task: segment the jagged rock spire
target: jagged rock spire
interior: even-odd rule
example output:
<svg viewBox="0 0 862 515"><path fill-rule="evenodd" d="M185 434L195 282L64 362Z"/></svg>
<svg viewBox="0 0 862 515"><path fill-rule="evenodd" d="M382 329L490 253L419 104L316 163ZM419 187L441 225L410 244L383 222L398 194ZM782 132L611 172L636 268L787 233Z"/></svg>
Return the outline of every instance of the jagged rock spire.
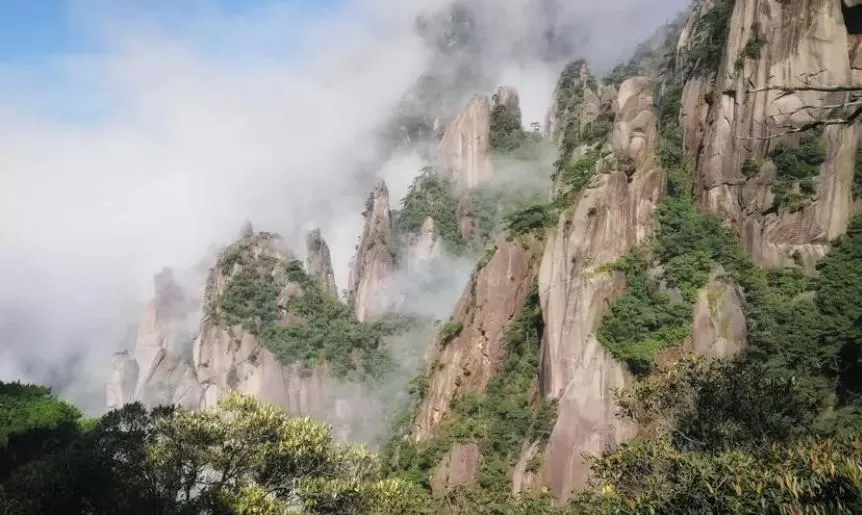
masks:
<svg viewBox="0 0 862 515"><path fill-rule="evenodd" d="M520 107L520 103L519 94L516 88L509 86L501 86L493 98L496 107L502 107L507 111L509 115L516 119L520 124L522 121L522 113Z"/></svg>
<svg viewBox="0 0 862 515"><path fill-rule="evenodd" d="M337 287L334 275L329 248L325 241L322 237L320 229L314 229L306 235L307 256L306 261L308 274L317 282L322 291L331 295L337 298Z"/></svg>
<svg viewBox="0 0 862 515"><path fill-rule="evenodd" d="M438 158L441 168L452 177L456 184L465 189L473 189L493 178L493 167L491 159L490 134L491 101L486 97L477 94L447 127L438 146Z"/></svg>
<svg viewBox="0 0 862 515"><path fill-rule="evenodd" d="M357 317L361 322L385 310L387 289L392 273L393 265L389 247L391 236L389 198L389 193L385 183L381 179L367 200L364 213L365 225L361 241L351 267L350 291L353 307Z"/></svg>

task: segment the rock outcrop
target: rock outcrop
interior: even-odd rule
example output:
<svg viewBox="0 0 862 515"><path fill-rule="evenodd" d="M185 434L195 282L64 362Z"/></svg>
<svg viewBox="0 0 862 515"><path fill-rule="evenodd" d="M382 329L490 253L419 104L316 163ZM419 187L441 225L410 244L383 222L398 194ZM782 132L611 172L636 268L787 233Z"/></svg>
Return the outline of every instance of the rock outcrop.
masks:
<svg viewBox="0 0 862 515"><path fill-rule="evenodd" d="M451 324L458 324L461 330L448 341L439 341L435 354L437 366L431 375L428 390L414 420L412 434L415 440L430 439L456 396L483 392L489 379L497 373L504 362L507 352L504 336L507 328L522 310L530 290L533 274L531 263L537 253L537 249L526 249L516 242L510 242L502 238L497 243L497 248L489 262L475 273L456 306Z"/></svg>
<svg viewBox="0 0 862 515"><path fill-rule="evenodd" d="M303 294L303 286L291 280L284 266L293 260L293 256L278 236L262 233L239 241L227 249L210 272L205 291L204 302L208 312L201 325L200 333L194 345L193 359L197 378L203 390L202 407L213 407L222 396L231 391L246 393L283 407L292 413L301 414L317 413L324 403L326 370L322 366L307 370L300 364L282 365L257 337L240 322L234 323L221 312L218 304L228 291L230 283L246 269L255 269L263 277L271 277L278 296L278 325L302 322L290 310L291 303Z"/></svg>
<svg viewBox="0 0 862 515"><path fill-rule="evenodd" d="M665 192L665 177L658 165L656 153L658 139L653 104L654 86L651 80L641 77L626 80L620 87L612 141L612 152L599 161L596 175L570 208L563 212L556 227L548 235L539 275L540 298L545 324L540 380L541 393L547 398L559 400L559 415L548 443L542 472L544 479L558 498L565 499L572 489L585 483L589 472L581 454L594 454L631 436L634 428L617 417L611 389L627 386L632 380L625 366L617 362L597 340L595 333L612 300L624 290L625 282L622 277L602 271L602 267L614 262L647 240L654 228L654 212Z"/></svg>
<svg viewBox="0 0 862 515"><path fill-rule="evenodd" d="M552 104L546 115L545 124L545 130L546 136L552 139L558 146L562 145L565 125L571 123L577 124L581 128L594 120L598 115L600 106L604 101L603 91L599 91L597 84L590 71L588 64L583 60L578 60L568 65L554 91L552 97ZM615 91L612 87L608 88L615 98Z"/></svg>
<svg viewBox="0 0 862 515"><path fill-rule="evenodd" d="M505 109L508 115L520 123L522 122L522 114L520 106L520 99L519 94L516 88L509 86L501 86L493 97L494 107L495 109L500 108Z"/></svg>
<svg viewBox="0 0 862 515"><path fill-rule="evenodd" d="M457 185L464 189L473 189L493 178L493 166L491 158L490 131L491 100L486 96L476 95L447 127L437 149L439 169L450 176Z"/></svg>
<svg viewBox="0 0 862 515"><path fill-rule="evenodd" d="M307 272L312 279L316 281L322 291L334 297L338 297L338 292L331 260L330 251L328 245L322 237L320 229L316 229L309 232L306 236L306 247L307 251L306 264Z"/></svg>
<svg viewBox="0 0 862 515"><path fill-rule="evenodd" d="M353 308L358 320L365 321L385 311L388 301L388 291L393 272L393 263L390 247L391 234L389 192L384 182L380 181L367 200L364 213L365 223L361 240L356 256L351 264L350 279L350 292Z"/></svg>
<svg viewBox="0 0 862 515"><path fill-rule="evenodd" d="M753 176L742 171L767 155L790 132L836 116L835 109L827 108L847 100L847 92L818 91L817 88L853 85L854 36L848 35L840 0L810 0L803 2L786 2L779 0L746 0L736 2L732 13L726 47L714 83L707 77L696 78L686 83L683 98L683 117L687 147L697 158L697 174L700 204L740 227L745 249L765 266L792 266L799 264L812 271L814 262L825 254L831 241L846 231L852 211L852 181L857 142L857 127L848 125L826 125L822 140L826 147L825 159L811 194L806 194L801 206L775 206L771 191L776 181L776 170L761 165ZM684 51L691 43L697 20L708 9L708 5L694 13L681 37L679 48Z"/></svg>
<svg viewBox="0 0 862 515"><path fill-rule="evenodd" d="M436 227L435 219L429 216L424 221L418 234L413 236L408 243L408 251L407 264L408 268L414 268L439 256L441 249L441 242Z"/></svg>
<svg viewBox="0 0 862 515"><path fill-rule="evenodd" d="M154 277L154 297L147 305L143 316L138 324L135 342L131 353L125 351L115 355L107 389L107 405L112 408L134 401L141 401L150 404L179 404L195 408L200 402L200 392L196 391L194 373L187 358L194 335L194 316L197 312L195 301L187 298L174 279L172 269L166 268Z"/></svg>
<svg viewBox="0 0 862 515"><path fill-rule="evenodd" d="M106 400L108 410L120 408L125 404L134 401L135 391L138 379L138 365L134 358L130 356L129 352L125 350L115 354L112 358L111 369L107 385Z"/></svg>
<svg viewBox="0 0 862 515"><path fill-rule="evenodd" d="M699 291L694 311L693 329L690 350L697 354L711 358L726 358L734 356L743 349L747 341L747 321L745 315L745 298L741 289L731 278L725 277L722 269L718 268L712 272L709 283Z"/></svg>
<svg viewBox="0 0 862 515"><path fill-rule="evenodd" d="M474 443L456 444L444 457L439 465L432 474L430 482L433 496L440 498L444 496L448 490L460 486L471 488L478 484L479 472L481 464L481 454L478 446Z"/></svg>

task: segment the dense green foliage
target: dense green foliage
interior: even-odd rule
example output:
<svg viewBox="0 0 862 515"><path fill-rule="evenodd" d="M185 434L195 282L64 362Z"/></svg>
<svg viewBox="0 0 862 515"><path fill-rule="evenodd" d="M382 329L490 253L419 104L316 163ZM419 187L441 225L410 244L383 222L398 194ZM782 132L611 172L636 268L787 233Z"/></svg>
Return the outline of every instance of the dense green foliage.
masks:
<svg viewBox="0 0 862 515"><path fill-rule="evenodd" d="M806 435L813 406L810 398L790 378L774 378L760 365L742 362L705 361L697 359L676 363L654 380L642 383L623 393L620 398L623 413L641 425L654 428L655 436L647 440L622 445L593 461L594 478L591 487L577 495L572 503L580 513L856 513L862 506L862 440L857 436L831 440Z"/></svg>
<svg viewBox="0 0 862 515"><path fill-rule="evenodd" d="M549 204L536 204L511 214L506 218L509 235L533 234L540 237L545 228L551 227L557 221L556 212L553 205Z"/></svg>
<svg viewBox="0 0 862 515"><path fill-rule="evenodd" d="M774 203L775 207L787 207L791 212L805 207L816 190L816 179L819 175L821 166L826 160L826 149L819 133L807 133L802 135L797 145L785 140L778 142L769 154L777 170L777 177L772 186L772 191L775 197Z"/></svg>
<svg viewBox="0 0 862 515"><path fill-rule="evenodd" d="M615 264L612 269L625 274L627 288L625 293L614 302L610 311L605 317L597 334L598 339L611 353L617 359L627 364L632 372L639 375L645 374L650 371L652 360L658 351L678 344L691 334L692 307L690 303L672 300L668 294L660 289L656 280L648 276L648 264L642 255L635 253Z"/></svg>
<svg viewBox="0 0 862 515"><path fill-rule="evenodd" d="M52 396L49 388L17 383L6 383L0 382L0 445L6 445L9 441L10 435L18 434L31 429L56 429L65 424L72 424L76 425L81 416L80 410Z"/></svg>
<svg viewBox="0 0 862 515"><path fill-rule="evenodd" d="M737 58L734 68L738 71L743 69L746 59L750 59L755 60L759 58L761 50L767 41L759 34L755 34L749 39Z"/></svg>
<svg viewBox="0 0 862 515"><path fill-rule="evenodd" d="M359 379L364 376L379 378L391 369L391 360L385 348L379 344L384 331L380 325L360 323L346 305L322 291L317 283L309 278L298 261L286 263L266 255L254 256L240 241L241 252L227 252L225 256L230 257L231 263L240 265L230 278L223 294L210 311L210 318L231 330L239 326L260 338L261 343L283 364L302 363L309 368L326 363L335 377ZM279 283L276 276L281 276L300 287L301 291L287 306L279 307ZM279 324L279 310L285 307L291 315L301 319L301 323Z"/></svg>
<svg viewBox="0 0 862 515"><path fill-rule="evenodd" d="M565 113L568 108L582 100L583 96L583 84L581 80L581 70L586 65L586 61L582 59L578 59L566 65L558 81L557 87L556 112L560 114ZM593 79L590 85L596 86Z"/></svg>
<svg viewBox="0 0 862 515"><path fill-rule="evenodd" d="M220 401L218 408L196 411L170 407L148 410L136 403L106 414L89 432L33 460L18 464L8 477L0 478L0 507L4 513L20 515L107 513L180 515L204 513L277 515L301 508L303 513L357 514L364 513L427 513L432 505L422 490L401 480L384 477L380 460L364 448L335 443L330 427L307 418L292 418L277 408L266 406L251 398L233 394Z"/></svg>
<svg viewBox="0 0 862 515"><path fill-rule="evenodd" d="M538 124L534 124L534 128L529 131L523 129L520 113L513 113L504 105L500 104L501 100L498 95L493 95L494 106L490 114L490 145L492 150L496 155L524 161L534 161L540 159L542 137Z"/></svg>
<svg viewBox="0 0 862 515"><path fill-rule="evenodd" d="M456 321L447 321L440 329L438 340L443 345L447 344L460 335L463 330L463 323Z"/></svg>
<svg viewBox="0 0 862 515"><path fill-rule="evenodd" d="M853 199L856 200L862 197L862 148L859 148L855 156L854 166L853 191Z"/></svg>
<svg viewBox="0 0 862 515"><path fill-rule="evenodd" d="M409 191L401 203L401 208L391 212L394 253L397 261L401 258L406 246L408 237L418 234L427 217L434 218L436 231L449 252L456 254L462 252L466 244L462 236L457 216L459 199L454 194L454 186L450 181L436 173L432 168L426 167L420 176L415 179Z"/></svg>

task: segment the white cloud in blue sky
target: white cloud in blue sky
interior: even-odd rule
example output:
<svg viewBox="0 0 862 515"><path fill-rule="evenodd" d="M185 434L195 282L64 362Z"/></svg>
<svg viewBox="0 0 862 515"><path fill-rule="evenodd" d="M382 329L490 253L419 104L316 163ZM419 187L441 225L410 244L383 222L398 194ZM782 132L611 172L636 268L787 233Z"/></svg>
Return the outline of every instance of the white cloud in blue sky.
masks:
<svg viewBox="0 0 862 515"><path fill-rule="evenodd" d="M99 390L108 359L150 288L150 277L163 266L192 267L212 244L229 241L247 216L262 230L277 231L299 242L299 230L320 226L331 245L338 283L345 288L347 265L360 232L362 204L371 185L355 184L356 164L374 152L376 127L388 117L401 96L424 69L428 56L412 30L416 11L448 0L205 1L201 0L0 0L0 299L0 378L24 375L19 365L24 357L56 366L69 352L82 352L99 363L88 377ZM521 88L527 120L542 119L558 71L533 63L496 62L503 80ZM488 0L491 10L500 6L497 40L517 39L525 0ZM610 20L616 6L635 23L628 5L653 5L650 0L615 0L598 6L591 0L572 0L586 22L599 11ZM402 190L422 164L413 156L400 156L381 171ZM3 327L15 309L15 331ZM45 381L44 367L29 380ZM605 40L620 40L601 26ZM634 30L626 30L628 41L641 36ZM654 27L641 24L639 33L645 35Z"/></svg>

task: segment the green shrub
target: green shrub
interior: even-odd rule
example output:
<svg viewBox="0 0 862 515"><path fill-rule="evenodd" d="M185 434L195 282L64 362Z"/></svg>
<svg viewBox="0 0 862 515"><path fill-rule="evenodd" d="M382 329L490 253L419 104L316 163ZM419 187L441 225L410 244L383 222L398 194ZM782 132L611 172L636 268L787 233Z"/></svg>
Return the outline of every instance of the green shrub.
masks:
<svg viewBox="0 0 862 515"><path fill-rule="evenodd" d="M576 194L589 184L590 181L595 174L595 170L598 159L598 152L589 150L584 155L574 162L568 164L563 168L562 179L563 184L567 187L569 192Z"/></svg>
<svg viewBox="0 0 862 515"><path fill-rule="evenodd" d="M819 175L821 166L826 160L826 150L819 133L803 135L796 146L785 140L779 141L770 153L770 157L777 168L777 176L772 188L775 208L784 207L791 211L795 211L804 207L808 204L810 198L816 191L816 179Z"/></svg>
<svg viewBox="0 0 862 515"><path fill-rule="evenodd" d="M579 140L582 144L589 145L604 142L611 133L613 129L615 118L615 114L611 105L606 104L602 106L596 119L586 124L581 131Z"/></svg>
<svg viewBox="0 0 862 515"><path fill-rule="evenodd" d="M723 59L727 38L730 28L730 22L736 0L717 0L712 8L701 16L696 22L693 30L692 43L687 54L688 67L691 73L701 76L708 76L717 72Z"/></svg>
<svg viewBox="0 0 862 515"><path fill-rule="evenodd" d="M862 198L862 148L859 148L855 156L854 172L853 183L853 196L854 200Z"/></svg>
<svg viewBox="0 0 862 515"><path fill-rule="evenodd" d="M396 246L393 250L397 261L402 255L408 238L418 234L427 217L434 219L437 232L449 252L460 255L466 244L462 236L457 214L459 201L453 192L454 186L451 181L439 175L431 167L426 167L418 178L414 182L402 202L400 210L393 210L391 215L392 221L393 244Z"/></svg>
<svg viewBox="0 0 862 515"><path fill-rule="evenodd" d="M536 233L540 232L556 223L556 212L551 204L538 204L526 208L512 214L507 217L507 229L511 235L518 235Z"/></svg>
<svg viewBox="0 0 862 515"><path fill-rule="evenodd" d="M209 312L214 323L230 328L238 325L258 337L263 345L272 352L278 361L285 364L301 362L308 368L327 363L335 377L342 378L352 376L357 379L364 377L380 378L392 368L389 352L379 343L384 331L381 325L359 323L350 309L338 300L321 291L318 285L309 278L298 261L283 263L271 257L246 254L233 259L242 266L228 282L225 291ZM302 323L283 326L279 324L278 287L274 276L279 266L290 281L302 286L304 292L287 307L291 314L302 318Z"/></svg>
<svg viewBox="0 0 862 515"><path fill-rule="evenodd" d="M752 177L756 175L760 172L762 161L758 159L748 158L742 163L741 171L744 177L748 178Z"/></svg>
<svg viewBox="0 0 862 515"><path fill-rule="evenodd" d="M444 324L440 330L438 339L441 345L446 345L460 335L464 327L462 323L458 321L449 321Z"/></svg>
<svg viewBox="0 0 862 515"><path fill-rule="evenodd" d="M635 253L615 264L614 269L626 274L626 292L614 301L610 311L604 318L597 334L599 340L615 358L627 364L632 372L637 375L644 375L650 371L654 357L658 351L680 344L691 333L692 307L690 303L673 301L666 292L661 291L658 283L647 275L648 263L642 255Z"/></svg>
<svg viewBox="0 0 862 515"><path fill-rule="evenodd" d="M491 148L495 151L503 153L510 153L514 152L526 142L528 136L523 130L520 118L513 115L502 105L496 105L491 112L490 119L490 142Z"/></svg>

